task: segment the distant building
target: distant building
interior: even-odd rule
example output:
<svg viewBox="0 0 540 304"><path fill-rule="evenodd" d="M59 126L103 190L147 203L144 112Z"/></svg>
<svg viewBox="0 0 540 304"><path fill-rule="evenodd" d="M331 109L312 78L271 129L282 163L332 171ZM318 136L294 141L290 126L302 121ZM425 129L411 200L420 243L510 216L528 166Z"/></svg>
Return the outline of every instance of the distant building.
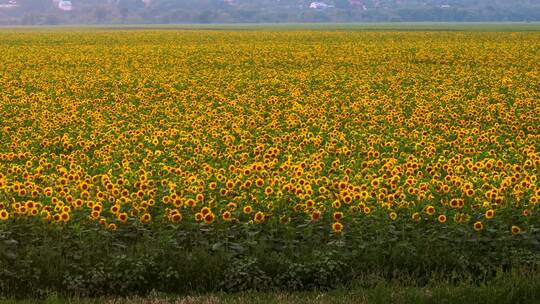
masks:
<svg viewBox="0 0 540 304"><path fill-rule="evenodd" d="M445 4L443 5L441 5L440 8L449 8L452 6Z"/></svg>
<svg viewBox="0 0 540 304"><path fill-rule="evenodd" d="M332 5L327 4L323 2L312 2L309 7L312 9L321 9L334 8L334 6Z"/></svg>
<svg viewBox="0 0 540 304"><path fill-rule="evenodd" d="M73 7L71 1L67 0L62 0L58 2L58 8L63 11L72 11L73 9Z"/></svg>
<svg viewBox="0 0 540 304"><path fill-rule="evenodd" d="M18 7L18 5L16 1L14 0L10 0L5 3L4 2L0 2L0 8L13 8Z"/></svg>

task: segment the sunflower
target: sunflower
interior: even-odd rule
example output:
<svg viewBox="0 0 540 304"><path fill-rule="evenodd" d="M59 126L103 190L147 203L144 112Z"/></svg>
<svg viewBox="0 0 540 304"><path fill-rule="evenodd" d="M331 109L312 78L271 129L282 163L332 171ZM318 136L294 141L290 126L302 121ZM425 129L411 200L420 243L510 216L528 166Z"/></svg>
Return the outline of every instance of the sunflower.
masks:
<svg viewBox="0 0 540 304"><path fill-rule="evenodd" d="M321 212L318 210L316 210L312 212L310 216L312 221L317 221L319 220L321 216Z"/></svg>
<svg viewBox="0 0 540 304"><path fill-rule="evenodd" d="M182 219L182 214L178 212L174 212L176 213L171 214L170 218L171 222L176 223L180 222Z"/></svg>
<svg viewBox="0 0 540 304"><path fill-rule="evenodd" d="M426 205L425 212L425 213L431 216L432 215L434 215L436 210L434 209L436 208L430 205L428 205L427 207Z"/></svg>
<svg viewBox="0 0 540 304"><path fill-rule="evenodd" d="M439 222L440 223L445 223L447 219L446 215L442 214L438 216L437 219Z"/></svg>
<svg viewBox="0 0 540 304"><path fill-rule="evenodd" d="M394 221L396 220L398 216L396 212L390 212L389 215L390 219Z"/></svg>
<svg viewBox="0 0 540 304"><path fill-rule="evenodd" d="M124 212L123 213L119 213L117 216L117 218L120 222L124 223L126 222L128 218L128 214Z"/></svg>
<svg viewBox="0 0 540 304"><path fill-rule="evenodd" d="M259 178L258 178L255 183L256 183L257 187L262 187L264 184L264 180L263 180Z"/></svg>
<svg viewBox="0 0 540 304"><path fill-rule="evenodd" d="M140 222L144 224L148 223L149 221L150 223L151 217L152 219L151 214L147 213L144 213L140 218Z"/></svg>
<svg viewBox="0 0 540 304"><path fill-rule="evenodd" d="M474 230L476 231L480 231L484 229L484 224L480 221L476 221L473 225Z"/></svg>
<svg viewBox="0 0 540 304"><path fill-rule="evenodd" d="M344 227L342 223L338 222L334 222L331 226L333 232L336 233L340 233L342 232Z"/></svg>
<svg viewBox="0 0 540 304"><path fill-rule="evenodd" d="M110 212L114 214L117 214L120 210L120 205L114 205L110 208ZM101 211L100 208L101 210L100 206L95 206L93 210L99 212Z"/></svg>
<svg viewBox="0 0 540 304"><path fill-rule="evenodd" d="M60 217L61 221L66 222L68 222L70 219L70 214L66 212L62 212L60 215Z"/></svg>
<svg viewBox="0 0 540 304"><path fill-rule="evenodd" d="M215 221L215 215L213 213L209 213L205 215L204 216L204 223L208 225Z"/></svg>
<svg viewBox="0 0 540 304"><path fill-rule="evenodd" d="M113 223L110 223L107 227L107 229L112 231L116 231L117 227L117 225Z"/></svg>
<svg viewBox="0 0 540 304"><path fill-rule="evenodd" d="M232 219L232 215L230 211L225 211L224 213L223 211L222 218L222 219L226 221L230 221Z"/></svg>
<svg viewBox="0 0 540 304"><path fill-rule="evenodd" d="M268 196L272 194L273 192L273 188L269 186L265 188L265 195Z"/></svg>
<svg viewBox="0 0 540 304"><path fill-rule="evenodd" d="M485 218L488 219L492 219L494 216L494 210L492 209L490 209L486 211L485 214Z"/></svg>
<svg viewBox="0 0 540 304"><path fill-rule="evenodd" d="M41 218L45 221L50 221L52 217L51 218L50 212L46 210L42 210L40 214ZM0 213L0 218L1 216L1 211Z"/></svg>
<svg viewBox="0 0 540 304"><path fill-rule="evenodd" d="M264 221L265 217L264 213L260 211L256 213L254 218L255 222L260 223Z"/></svg>
<svg viewBox="0 0 540 304"><path fill-rule="evenodd" d="M333 215L333 219L336 221L338 221L342 219L343 217L343 212L334 212Z"/></svg>
<svg viewBox="0 0 540 304"><path fill-rule="evenodd" d="M522 230L521 229L519 226L514 225L511 227L511 231L513 235L515 235L521 233Z"/></svg>
<svg viewBox="0 0 540 304"><path fill-rule="evenodd" d="M91 217L94 219L96 219L100 217L101 213L97 211L92 211L91 213Z"/></svg>
<svg viewBox="0 0 540 304"><path fill-rule="evenodd" d="M243 212L246 214L251 214L253 210L251 206L247 205L249 206L245 206L243 209Z"/></svg>
<svg viewBox="0 0 540 304"><path fill-rule="evenodd" d="M9 213L5 210L0 210L0 220L4 220L4 221L8 219L9 217Z"/></svg>
<svg viewBox="0 0 540 304"><path fill-rule="evenodd" d="M196 201L194 199L190 198L186 200L185 203L186 205L190 207L194 207L196 205Z"/></svg>

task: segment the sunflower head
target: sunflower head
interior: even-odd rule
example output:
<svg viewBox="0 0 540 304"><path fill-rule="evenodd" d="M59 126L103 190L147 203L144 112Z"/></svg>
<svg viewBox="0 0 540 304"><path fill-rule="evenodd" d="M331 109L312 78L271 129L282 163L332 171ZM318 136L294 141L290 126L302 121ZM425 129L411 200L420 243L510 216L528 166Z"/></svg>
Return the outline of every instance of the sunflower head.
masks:
<svg viewBox="0 0 540 304"><path fill-rule="evenodd" d="M338 222L334 222L331 227L333 232L336 233L340 233L342 232L344 227L342 223Z"/></svg>
<svg viewBox="0 0 540 304"><path fill-rule="evenodd" d="M476 231L480 231L484 229L484 224L480 221L476 221L473 225L473 229Z"/></svg>

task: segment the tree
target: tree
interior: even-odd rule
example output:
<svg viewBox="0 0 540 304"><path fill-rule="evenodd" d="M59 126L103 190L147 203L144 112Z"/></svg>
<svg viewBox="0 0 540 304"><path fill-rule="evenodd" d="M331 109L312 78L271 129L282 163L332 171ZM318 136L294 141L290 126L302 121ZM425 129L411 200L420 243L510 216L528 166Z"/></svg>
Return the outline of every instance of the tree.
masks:
<svg viewBox="0 0 540 304"><path fill-rule="evenodd" d="M136 11L140 9L144 8L144 3L140 0L119 0L118 4L118 8L121 16L124 20L132 11Z"/></svg>
<svg viewBox="0 0 540 304"><path fill-rule="evenodd" d="M202 23L210 23L213 21L213 17L214 15L212 11L208 10L203 10L198 16L196 20L197 22Z"/></svg>
<svg viewBox="0 0 540 304"><path fill-rule="evenodd" d="M99 7L95 9L94 13L94 17L97 22L103 22L107 20L107 16L108 18L110 11L103 7Z"/></svg>
<svg viewBox="0 0 540 304"><path fill-rule="evenodd" d="M39 24L54 22L64 23L68 22L113 23L118 16L127 21L140 20L146 23L187 22L203 23L218 22L329 22L414 21L540 21L540 3L536 0L474 0L363 0L362 3L368 10L357 9L347 0L323 0L324 2L335 5L336 9L321 10L316 12L308 8L309 3L316 0L235 0L233 6L222 0L152 0L149 5L145 5L142 0L72 0L75 10L64 17L65 13L61 13L51 0L17 0L18 8L0 11L0 24L16 23ZM46 17L51 15L58 16L58 20ZM444 4L450 7L440 7Z"/></svg>
<svg viewBox="0 0 540 304"><path fill-rule="evenodd" d="M60 23L61 21L59 17L54 15L47 15L45 19L45 24L48 25L56 25Z"/></svg>

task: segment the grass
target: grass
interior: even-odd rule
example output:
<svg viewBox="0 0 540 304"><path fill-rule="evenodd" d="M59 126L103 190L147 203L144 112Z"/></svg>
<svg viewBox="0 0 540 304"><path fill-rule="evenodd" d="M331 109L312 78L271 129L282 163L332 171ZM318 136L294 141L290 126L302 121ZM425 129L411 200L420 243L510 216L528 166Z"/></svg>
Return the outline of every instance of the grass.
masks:
<svg viewBox="0 0 540 304"><path fill-rule="evenodd" d="M347 288L340 288L328 291L298 292L294 293L274 292L260 293L256 292L234 293L228 294L222 293L203 295L177 296L155 294L145 297L80 299L76 298L64 298L53 294L44 299L11 300L7 299L0 300L0 304L31 304L38 303L55 304L59 303L90 304L104 303L125 304L198 303L221 303L225 304L262 303L386 303L478 303L502 304L507 303L540 303L540 275L536 273L525 274L512 273L501 275L487 283L479 286L468 283L456 285L445 283L432 283L425 287L409 286L401 282L393 282L381 281L372 286L363 286L362 282Z"/></svg>

